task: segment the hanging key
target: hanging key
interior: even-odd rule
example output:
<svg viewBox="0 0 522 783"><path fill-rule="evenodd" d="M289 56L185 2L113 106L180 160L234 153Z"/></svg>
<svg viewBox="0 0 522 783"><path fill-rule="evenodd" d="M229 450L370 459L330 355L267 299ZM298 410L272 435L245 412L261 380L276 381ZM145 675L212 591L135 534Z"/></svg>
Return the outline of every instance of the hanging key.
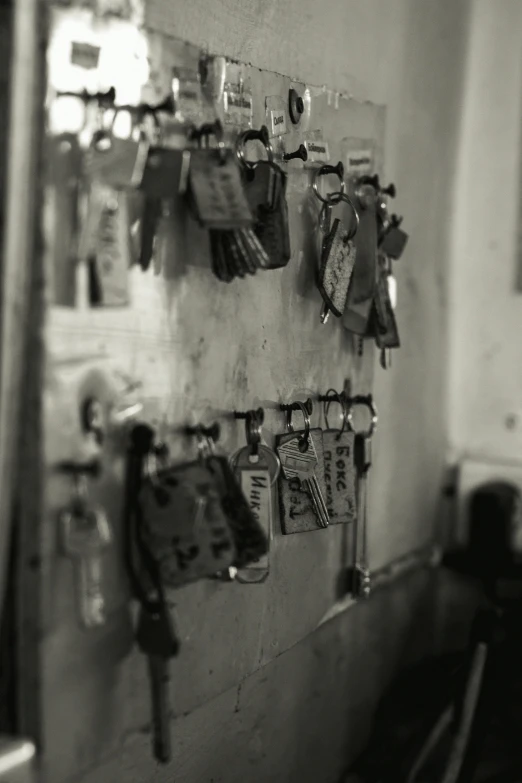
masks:
<svg viewBox="0 0 522 783"><path fill-rule="evenodd" d="M76 483L76 496L70 508L64 509L59 515L59 526L62 550L64 554L74 559L76 567L79 613L82 624L88 629L102 625L106 622L106 603L103 582L103 558L105 551L112 543L112 531L107 517L102 509L90 506L86 498L86 487L87 477L78 470L73 477Z"/></svg>
<svg viewBox="0 0 522 783"><path fill-rule="evenodd" d="M171 717L169 688L170 684L170 673L169 668L170 660L178 654L179 643L176 637L168 608L163 598L141 604L136 633L136 640L140 650L147 658L150 679L153 745L154 758L161 763L168 763L171 759L171 740L170 723Z"/></svg>
<svg viewBox="0 0 522 783"><path fill-rule="evenodd" d="M352 528L352 566L348 574L352 595L356 598L361 597L368 598L371 590L371 576L368 561L367 508L367 493L368 475L371 465L371 454L372 438L378 423L378 414L370 394L366 396L356 396L350 400L350 421L352 421L352 408L357 405L362 405L369 410L371 417L371 422L368 430L355 433L354 448L354 458L357 477L357 518Z"/></svg>
<svg viewBox="0 0 522 783"><path fill-rule="evenodd" d="M282 473L287 480L297 479L301 485L309 495L320 527L326 528L329 522L327 509L321 489L317 478L316 471L318 464L318 459L312 439L309 440L306 450L303 449L302 440L299 436L295 435L278 444L277 450L281 464Z"/></svg>

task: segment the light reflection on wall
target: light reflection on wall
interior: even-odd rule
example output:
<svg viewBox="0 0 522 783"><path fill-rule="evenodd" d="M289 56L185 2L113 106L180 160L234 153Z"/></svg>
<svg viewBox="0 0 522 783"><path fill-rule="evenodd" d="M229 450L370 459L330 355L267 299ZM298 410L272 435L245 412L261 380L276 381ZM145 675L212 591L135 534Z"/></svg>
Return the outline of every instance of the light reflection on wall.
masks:
<svg viewBox="0 0 522 783"><path fill-rule="evenodd" d="M56 134L66 132L79 133L81 142L87 143L93 128L102 121L100 113L95 106L85 107L81 100L70 97L57 97L56 92L103 92L114 86L116 93L116 104L138 104L141 99L143 86L147 83L149 75L148 44L145 34L131 23L119 20L96 20L90 11L71 9L64 10L56 9L53 13L47 57L48 65L48 86L47 101L49 133ZM115 136L126 137L130 135L132 128L131 116L126 112L105 112L103 118L104 127L111 126ZM90 45L99 49L97 67L83 67L70 61L73 43Z"/></svg>

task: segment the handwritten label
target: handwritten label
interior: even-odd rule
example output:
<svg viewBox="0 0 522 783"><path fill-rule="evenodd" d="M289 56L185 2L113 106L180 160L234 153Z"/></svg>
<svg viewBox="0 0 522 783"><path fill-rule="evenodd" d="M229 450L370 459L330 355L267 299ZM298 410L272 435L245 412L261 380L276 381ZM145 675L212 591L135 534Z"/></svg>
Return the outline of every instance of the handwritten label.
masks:
<svg viewBox="0 0 522 783"><path fill-rule="evenodd" d="M271 118L271 135L274 136L285 134L287 131L286 112L283 108L279 110L272 110L270 114Z"/></svg>
<svg viewBox="0 0 522 783"><path fill-rule="evenodd" d="M328 162L330 158L328 143L324 141L312 140L305 140L304 145L308 154L308 162Z"/></svg>
<svg viewBox="0 0 522 783"><path fill-rule="evenodd" d="M355 491L355 474L353 456L354 433L349 431L344 432L340 435L339 430L325 430L323 434L324 454L324 466L325 500L331 524L339 524L354 521L356 514Z"/></svg>
<svg viewBox="0 0 522 783"><path fill-rule="evenodd" d="M346 174L356 175L360 175L371 172L374 168L373 153L371 150L360 149L360 150L349 151L346 156L346 161L345 170Z"/></svg>
<svg viewBox="0 0 522 783"><path fill-rule="evenodd" d="M87 70L92 70L98 67L100 48L86 43L72 42L70 59L71 63Z"/></svg>
<svg viewBox="0 0 522 783"><path fill-rule="evenodd" d="M269 471L263 468L245 468L240 471L240 480L241 488L257 521L265 533L270 541L272 522L272 503L271 494L270 475ZM268 570L269 565L268 552L256 561L248 565L248 569Z"/></svg>
<svg viewBox="0 0 522 783"><path fill-rule="evenodd" d="M285 535L316 530L321 528L310 494L305 487L298 478L285 479L281 470L279 481L279 493L282 531ZM322 430L318 428L311 428L310 435L317 455L318 461L314 471L322 494L324 499L326 491L324 477L323 444ZM277 442L279 446L296 437L296 433L290 433L278 437Z"/></svg>

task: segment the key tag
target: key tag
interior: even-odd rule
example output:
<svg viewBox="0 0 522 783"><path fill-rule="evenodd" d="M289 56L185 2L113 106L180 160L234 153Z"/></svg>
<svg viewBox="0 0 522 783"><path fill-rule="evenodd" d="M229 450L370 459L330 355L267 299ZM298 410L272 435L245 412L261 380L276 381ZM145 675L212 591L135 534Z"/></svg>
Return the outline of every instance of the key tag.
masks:
<svg viewBox="0 0 522 783"><path fill-rule="evenodd" d="M356 497L354 455L354 433L350 426L348 415L348 410L345 398L333 389L329 389L324 396L318 397L324 404L324 416L326 427L323 431L323 443L324 477L326 490L325 498L330 524L341 524L353 522L356 517ZM332 402L338 403L341 410L341 428L331 428L328 421L329 410Z"/></svg>
<svg viewBox="0 0 522 783"><path fill-rule="evenodd" d="M279 406L286 412L286 433L276 437L276 448L281 464L281 472L279 478L279 496L282 534L292 534L327 528L329 520L325 501L326 491L324 476L324 462L322 429L310 427L310 416L313 409L311 400ZM304 430L294 431L292 415L294 411L300 411L304 421Z"/></svg>
<svg viewBox="0 0 522 783"><path fill-rule="evenodd" d="M274 161L273 150L266 125L259 130L248 130L239 135L236 144L236 153L243 172L243 181L245 192L254 220L254 231L266 252L268 260L263 268L268 269L284 268L288 263L291 256L288 210L286 198L287 175ZM263 145L267 155L267 160L261 159L253 162L246 159L245 143L258 139Z"/></svg>
<svg viewBox="0 0 522 783"><path fill-rule="evenodd" d="M229 457L230 464L253 513L264 532L269 543L272 536L273 506L273 487L277 481L280 470L280 462L277 454L261 442L264 413L263 408L244 413L234 413L236 419L244 418L247 444ZM238 570L236 577L238 582L253 583L264 582L269 574L269 550L264 555L244 569Z"/></svg>
<svg viewBox="0 0 522 783"><path fill-rule="evenodd" d="M196 220L206 229L231 230L252 227L253 219L243 187L239 166L233 149L225 146L221 122L217 121L213 124L205 124L192 132L191 138L198 142L199 148L192 150L188 181L189 200ZM212 135L217 139L217 147L210 147L210 139ZM201 143L205 140L205 146Z"/></svg>
<svg viewBox="0 0 522 783"><path fill-rule="evenodd" d="M314 172L312 184L313 192L322 203L319 221L319 230L323 237L321 245L320 264L317 281L317 285L324 302L320 317L323 324L327 322L331 311L337 318L343 315L350 283L355 263L355 245L353 241L359 225L359 215L351 199L345 194L344 166L339 162L336 167L327 165L322 166ZM318 176L332 173L338 175L340 182L339 191L329 193L325 196L321 195L318 185ZM352 220L348 230L339 218L331 220L333 207L343 202L349 205L352 212Z"/></svg>
<svg viewBox="0 0 522 783"><path fill-rule="evenodd" d="M221 501L221 507L227 519L236 550L234 560L231 567L216 574L217 578L227 581L235 580L238 570L256 563L267 554L269 545L268 537L260 522L258 515L253 511L227 456L217 453L212 429L219 434L219 428L216 424L214 428L204 428L200 426L192 430L198 437L201 456L207 468L214 477Z"/></svg>
<svg viewBox="0 0 522 783"><path fill-rule="evenodd" d="M90 629L104 625L107 619L106 600L104 589L103 562L104 551L112 544L112 531L106 515L102 509L89 504L87 498L87 475L76 469L73 475L75 485L74 497L70 506L59 513L59 530L61 549L64 554L75 561L75 569L77 573L77 586L78 606L80 621L85 628Z"/></svg>
<svg viewBox="0 0 522 783"><path fill-rule="evenodd" d="M147 468L139 497L139 503L144 540L158 566L161 581L164 585L176 588L228 569L236 559L236 550L227 517L222 507L221 489L207 464L207 458L212 452L209 438L198 432L198 460L176 465L169 464L167 456L157 450L147 458Z"/></svg>

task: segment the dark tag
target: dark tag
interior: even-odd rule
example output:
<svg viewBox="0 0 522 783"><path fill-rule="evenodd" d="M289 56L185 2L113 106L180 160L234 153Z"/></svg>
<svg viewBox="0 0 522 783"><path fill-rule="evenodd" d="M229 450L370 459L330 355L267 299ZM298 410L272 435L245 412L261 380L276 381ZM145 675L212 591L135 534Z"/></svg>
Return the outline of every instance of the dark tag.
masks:
<svg viewBox="0 0 522 783"><path fill-rule="evenodd" d="M143 517L144 538L152 554L158 563L162 580L165 584L175 587L212 575L229 567L235 559L236 551L228 520L222 505L221 487L213 473L201 461L168 469L160 473L156 479L145 482L141 490L139 500Z"/></svg>
<svg viewBox="0 0 522 783"><path fill-rule="evenodd" d="M384 267L379 263L379 272L371 319L376 343L379 348L396 348L400 347L400 341L397 324L390 297L388 282L388 276Z"/></svg>
<svg viewBox="0 0 522 783"><path fill-rule="evenodd" d="M366 335L376 285L377 225L375 210L371 207L365 210L361 210L359 227L354 240L356 251L356 259L347 295L345 308L342 318L343 327L356 334Z"/></svg>

